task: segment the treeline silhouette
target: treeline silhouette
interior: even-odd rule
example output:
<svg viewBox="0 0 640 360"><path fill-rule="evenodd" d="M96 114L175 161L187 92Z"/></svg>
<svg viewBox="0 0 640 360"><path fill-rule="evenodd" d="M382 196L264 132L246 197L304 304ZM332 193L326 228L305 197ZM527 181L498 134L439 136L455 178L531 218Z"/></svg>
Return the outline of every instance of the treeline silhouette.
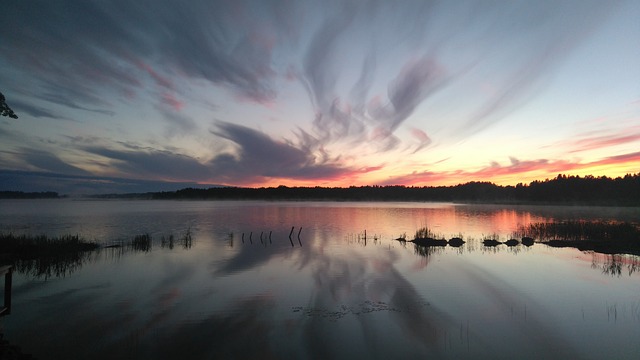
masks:
<svg viewBox="0 0 640 360"><path fill-rule="evenodd" d="M515 186L502 186L489 182L470 182L453 186L418 187L396 186L308 187L289 187L285 186L256 188L230 187L214 187L206 189L187 188L173 192L158 192L143 194L129 194L128 197L141 197L153 199L200 199L223 200L332 200L355 201L446 201L498 203L558 203L567 204L640 206L640 173L615 178L587 176L586 177L559 175L555 178L542 181L534 181L528 184L519 183ZM101 197L119 197L121 196L104 195Z"/></svg>
<svg viewBox="0 0 640 360"><path fill-rule="evenodd" d="M11 191L0 191L0 199L30 199L53 198L59 198L59 193L50 191L44 192L33 192Z"/></svg>

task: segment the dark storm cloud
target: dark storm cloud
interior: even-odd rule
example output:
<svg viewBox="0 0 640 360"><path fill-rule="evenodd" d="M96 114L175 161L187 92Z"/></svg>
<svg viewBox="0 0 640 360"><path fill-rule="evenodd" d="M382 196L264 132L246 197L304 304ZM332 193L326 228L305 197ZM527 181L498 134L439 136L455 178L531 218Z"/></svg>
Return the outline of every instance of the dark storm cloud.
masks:
<svg viewBox="0 0 640 360"><path fill-rule="evenodd" d="M285 178L302 180L309 179L329 179L344 175L353 171L328 160L318 159L304 149L297 147L285 142L279 142L260 132L243 126L224 122L219 122L212 133L233 142L237 147L237 151L233 154L221 154L210 161L211 169L217 181L228 182L228 181L249 183L266 178Z"/></svg>

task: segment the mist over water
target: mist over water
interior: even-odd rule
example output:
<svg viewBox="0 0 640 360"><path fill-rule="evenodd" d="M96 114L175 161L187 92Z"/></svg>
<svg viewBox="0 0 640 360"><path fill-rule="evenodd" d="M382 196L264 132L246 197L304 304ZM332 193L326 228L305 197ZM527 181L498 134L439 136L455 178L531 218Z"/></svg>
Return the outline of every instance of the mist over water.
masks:
<svg viewBox="0 0 640 360"><path fill-rule="evenodd" d="M12 314L1 319L6 340L41 359L50 354L66 358L172 358L188 356L199 358L241 357L280 358L426 357L447 358L626 358L639 353L640 319L640 277L638 257L622 255L615 256L552 248L542 244L486 247L481 243L482 236L497 236L504 242L518 226L541 221L582 220L631 221L640 218L636 208L601 208L462 205L439 203L262 202L33 200L0 202L0 233L77 234L106 244L131 240L135 235L149 233L154 240L148 252L127 248L106 248L92 254L87 261L60 276L38 277L28 273L14 272ZM466 243L460 247L421 247L393 240L405 233L410 240L417 229L426 226L446 238L462 235ZM193 237L192 247L161 245L162 236L180 238L188 230Z"/></svg>

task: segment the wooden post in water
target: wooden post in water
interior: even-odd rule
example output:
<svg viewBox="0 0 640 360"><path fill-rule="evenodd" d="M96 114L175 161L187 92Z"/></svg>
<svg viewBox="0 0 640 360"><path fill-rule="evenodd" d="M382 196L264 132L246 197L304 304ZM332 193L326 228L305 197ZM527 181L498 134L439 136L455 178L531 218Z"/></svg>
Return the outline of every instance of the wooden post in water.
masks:
<svg viewBox="0 0 640 360"><path fill-rule="evenodd" d="M249 238L251 245L252 243L252 232L250 232Z"/></svg>
<svg viewBox="0 0 640 360"><path fill-rule="evenodd" d="M295 227L292 227L292 228L289 235L289 239L293 248L294 245L291 237L293 233Z"/></svg>
<svg viewBox="0 0 640 360"><path fill-rule="evenodd" d="M4 292L4 304L0 311L0 315L2 316L10 314L11 310L11 306L12 278L12 265L7 265L0 268L0 275L4 274L5 281Z"/></svg>
<svg viewBox="0 0 640 360"><path fill-rule="evenodd" d="M272 232L271 230L269 233L269 242L271 245L272 241L271 236Z"/></svg>
<svg viewBox="0 0 640 360"><path fill-rule="evenodd" d="M297 237L299 242L300 246L302 246L300 238L300 234L302 229L302 226L299 230Z"/></svg>

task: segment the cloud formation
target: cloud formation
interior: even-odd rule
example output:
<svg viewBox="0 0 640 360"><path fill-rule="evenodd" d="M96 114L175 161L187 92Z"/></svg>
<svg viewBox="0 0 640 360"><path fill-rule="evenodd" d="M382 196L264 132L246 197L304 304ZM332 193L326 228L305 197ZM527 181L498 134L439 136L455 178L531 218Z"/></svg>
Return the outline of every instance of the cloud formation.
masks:
<svg viewBox="0 0 640 360"><path fill-rule="evenodd" d="M24 170L61 171L79 175L87 164L99 162L105 172L135 177L250 185L276 182L362 182L363 175L378 171L380 180L386 163L434 163L430 156L451 157L459 143L504 120L551 86L557 73L600 76L586 60L571 60L574 53L621 8L638 9L623 1L521 1L499 2L412 0L395 3L374 0L325 2L244 0L238 1L155 1L11 1L0 11L0 33L11 35L0 37L0 81L16 111L34 124L38 138L52 140L46 147L33 140L34 149L17 146L15 141L1 149L12 165L23 160ZM636 129L625 135L606 131L572 143L570 154L639 143ZM415 176L391 175L394 180L415 183L416 179L443 179L441 174L487 176L520 172L537 163L520 161L479 171L427 171ZM69 134L110 139L100 144L66 144L59 139ZM86 155L82 162L65 163L65 151ZM545 164L580 161L563 159L575 155L563 154ZM122 142L142 144L140 149L122 147ZM73 124L61 122L39 126L49 120L74 120ZM28 134L27 125L13 125L19 132ZM448 145L448 154L430 155ZM221 119L207 132L211 118ZM520 158L532 158L532 154L514 154ZM596 164L596 158L583 161Z"/></svg>
<svg viewBox="0 0 640 360"><path fill-rule="evenodd" d="M569 160L561 159L555 160L547 159L520 160L513 157L509 157L509 164L503 165L497 162L493 162L487 166L475 170L431 171L414 172L409 174L390 177L380 185L399 185L432 186L438 184L446 184L450 185L486 179L490 179L494 182L501 183L506 180L512 185L518 182L524 183L535 180L540 180L542 176L546 178L554 177L558 174L565 174L577 171L579 172L603 166L614 165L629 169L628 174L637 170L637 165L640 161L640 152L635 152L605 157L592 161Z"/></svg>
<svg viewBox="0 0 640 360"><path fill-rule="evenodd" d="M344 176L352 172L352 170L328 159L320 159L316 157L307 149L295 147L291 144L274 140L265 134L247 127L225 122L219 122L211 132L216 135L232 142L235 146L235 151L231 153L226 153L216 156L209 162L210 168L215 179L227 183L254 184L269 178L308 180L327 180Z"/></svg>

